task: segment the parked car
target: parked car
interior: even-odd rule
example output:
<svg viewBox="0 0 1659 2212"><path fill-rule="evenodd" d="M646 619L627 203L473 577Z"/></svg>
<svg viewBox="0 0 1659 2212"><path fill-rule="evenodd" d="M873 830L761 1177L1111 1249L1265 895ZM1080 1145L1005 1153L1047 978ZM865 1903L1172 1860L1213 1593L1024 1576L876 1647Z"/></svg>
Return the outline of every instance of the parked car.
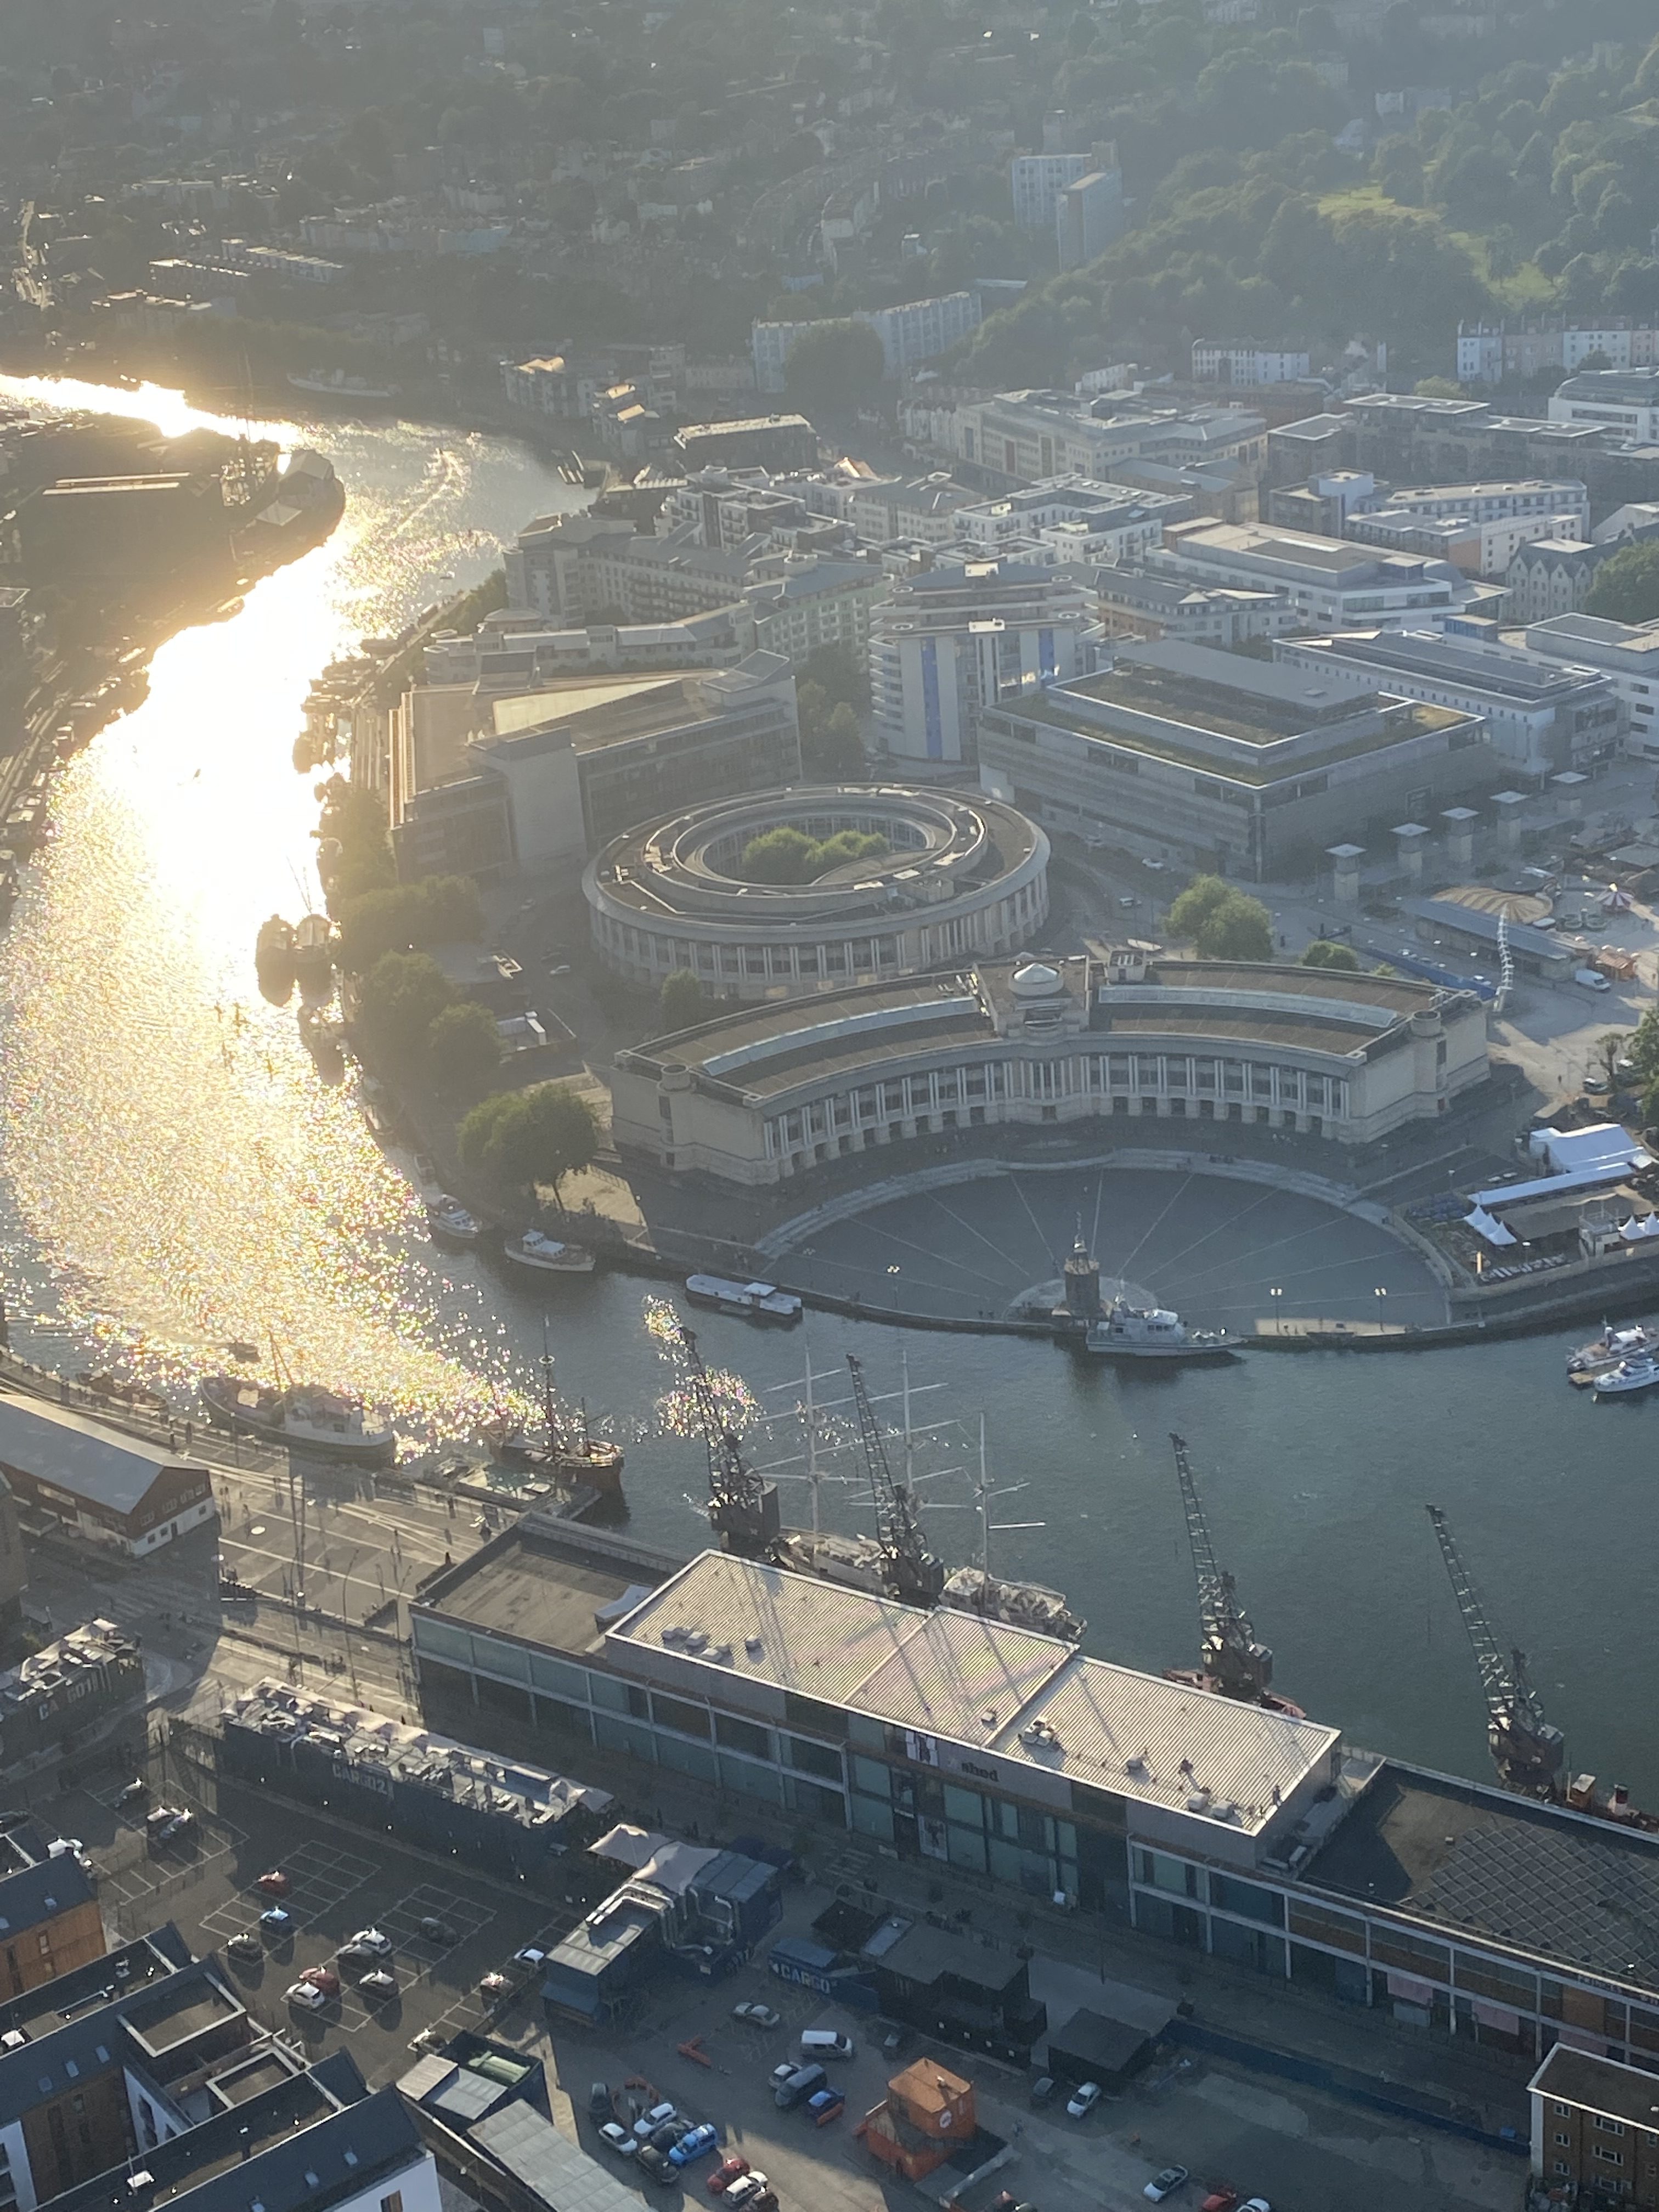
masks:
<svg viewBox="0 0 1659 2212"><path fill-rule="evenodd" d="M1044 2075L1032 2083L1029 2092L1029 2100L1032 2106L1042 2106L1051 2101L1056 2094L1057 2084L1054 2077Z"/></svg>
<svg viewBox="0 0 1659 2212"><path fill-rule="evenodd" d="M273 1869L258 1876L254 1886L262 1893L273 1898L284 1898L291 1893L292 1882L289 1874L279 1869Z"/></svg>
<svg viewBox="0 0 1659 2212"><path fill-rule="evenodd" d="M670 2184L678 2179L677 2170L671 2163L667 2154L647 2142L641 2145L635 2154L635 2166L653 2181L663 2185Z"/></svg>
<svg viewBox="0 0 1659 2212"><path fill-rule="evenodd" d="M186 1809L162 1805L155 1808L146 1816L145 1827L147 1841L153 1846L161 1845L178 1839L187 1834L194 1826L194 1816Z"/></svg>
<svg viewBox="0 0 1659 2212"><path fill-rule="evenodd" d="M453 1945L458 1939L456 1931L450 1924L435 1916L428 1916L420 1920L419 1933L427 1940L446 1945Z"/></svg>
<svg viewBox="0 0 1659 2212"><path fill-rule="evenodd" d="M851 2036L834 2031L823 2029L808 2029L801 2033L799 2045L803 2062L850 2061L855 2055L854 2041Z"/></svg>
<svg viewBox="0 0 1659 2212"><path fill-rule="evenodd" d="M340 1977L335 1970L326 1966L319 1965L305 1969L301 1973L301 1979L313 1985L325 1996L332 1997L339 1996L341 1986Z"/></svg>
<svg viewBox="0 0 1659 2212"><path fill-rule="evenodd" d="M608 2119L612 2116L613 2102L608 2081L596 2081L590 2084L588 2108L590 2117Z"/></svg>
<svg viewBox="0 0 1659 2212"><path fill-rule="evenodd" d="M807 2100L806 2112L816 2125L822 2126L834 2120L845 2109L845 2094L836 2087L827 2087L816 2093Z"/></svg>
<svg viewBox="0 0 1659 2212"><path fill-rule="evenodd" d="M133 1779L125 1785L118 1794L117 1804L125 1807L142 1802L149 1795L149 1785L147 1780L141 1777Z"/></svg>
<svg viewBox="0 0 1659 2212"><path fill-rule="evenodd" d="M1152 2201L1161 2203L1183 2186L1189 2178L1189 2170L1179 2164L1168 2166L1158 2172L1144 2186L1143 2194Z"/></svg>
<svg viewBox="0 0 1659 2212"><path fill-rule="evenodd" d="M1265 2197L1257 2196L1248 2198L1240 2209L1240 2212L1272 2212L1271 2205Z"/></svg>
<svg viewBox="0 0 1659 2212"><path fill-rule="evenodd" d="M534 1975L545 1965L547 1954L544 1950L530 1945L515 1951L510 1963L514 1969L526 1975Z"/></svg>
<svg viewBox="0 0 1659 2212"><path fill-rule="evenodd" d="M1091 2081L1086 2081L1079 2086L1068 2101L1066 2108L1067 2116L1074 2119L1080 2119L1087 2117L1099 2101L1103 2091L1100 2084Z"/></svg>
<svg viewBox="0 0 1659 2212"><path fill-rule="evenodd" d="M229 1938L225 1947L228 1954L232 1958L257 1962L264 1958L263 1948L257 1936L244 1929Z"/></svg>
<svg viewBox="0 0 1659 2212"><path fill-rule="evenodd" d="M64 1836L59 1836L48 1843L48 1858L72 1856L78 1861L84 1861L85 1856L84 1845L81 1838Z"/></svg>
<svg viewBox="0 0 1659 2212"><path fill-rule="evenodd" d="M380 1957L389 1957L392 1954L393 1947L390 1939L381 1931L373 1926L358 1930L349 1941L351 1948L370 1953Z"/></svg>
<svg viewBox="0 0 1659 2212"><path fill-rule="evenodd" d="M495 1998L507 1992L510 1986L506 1976L498 1972L490 1972L480 1978L477 1986L480 1994L489 1999Z"/></svg>
<svg viewBox="0 0 1659 2212"><path fill-rule="evenodd" d="M373 2002L383 2002L397 1994L398 1985L395 1975L383 1968L374 1968L359 1978L356 1984L359 1993Z"/></svg>
<svg viewBox="0 0 1659 2212"><path fill-rule="evenodd" d="M769 2083L775 2092L792 2079L799 2069L796 2062L791 2060L782 2062L774 2066L769 2076Z"/></svg>
<svg viewBox="0 0 1659 2212"><path fill-rule="evenodd" d="M1229 2185L1222 2185L1211 2191L1205 2197L1200 2207L1200 2212L1233 2212L1240 2202L1238 2192Z"/></svg>
<svg viewBox="0 0 1659 2212"><path fill-rule="evenodd" d="M605 2123L598 2131L600 2142L618 2157L633 2158L639 2147L631 2132L612 2119Z"/></svg>
<svg viewBox="0 0 1659 2212"><path fill-rule="evenodd" d="M280 1905L273 1905L261 1911L258 1917L258 1926L269 1936L278 1937L292 1934L295 1925L294 1915Z"/></svg>
<svg viewBox="0 0 1659 2212"><path fill-rule="evenodd" d="M726 2189L724 2201L729 2207L740 2208L767 2193L771 2185L763 2172L752 2169Z"/></svg>
<svg viewBox="0 0 1659 2212"><path fill-rule="evenodd" d="M285 1994L289 2004L298 2008L314 2012L323 2009L327 2001L323 1992L309 1981L301 1980L289 1987Z"/></svg>
<svg viewBox="0 0 1659 2212"><path fill-rule="evenodd" d="M718 2146L718 2131L713 2124L706 2123L692 2128L668 2154L675 2166L681 2168L688 2166L714 2150Z"/></svg>
<svg viewBox="0 0 1659 2212"><path fill-rule="evenodd" d="M761 2002L750 2001L739 2003L733 2008L732 2017L736 2021L773 2031L781 2025L781 2014L773 2008Z"/></svg>
<svg viewBox="0 0 1659 2212"><path fill-rule="evenodd" d="M337 1963L356 1978L381 1963L381 1954L353 1940L343 1944L336 1953Z"/></svg>
<svg viewBox="0 0 1659 2212"><path fill-rule="evenodd" d="M674 2117L664 2122L653 2131L648 2140L653 2147L669 2155L693 2130L694 2124L677 2113Z"/></svg>
<svg viewBox="0 0 1659 2212"><path fill-rule="evenodd" d="M722 2197L733 2183L749 2173L750 2162L741 2156L732 2155L723 2160L707 2178L706 2185L707 2193L712 2197Z"/></svg>
<svg viewBox="0 0 1659 2212"><path fill-rule="evenodd" d="M672 2101L663 2101L635 2118L633 2130L636 2137L642 2142L649 2138L658 2127L677 2116L677 2109Z"/></svg>

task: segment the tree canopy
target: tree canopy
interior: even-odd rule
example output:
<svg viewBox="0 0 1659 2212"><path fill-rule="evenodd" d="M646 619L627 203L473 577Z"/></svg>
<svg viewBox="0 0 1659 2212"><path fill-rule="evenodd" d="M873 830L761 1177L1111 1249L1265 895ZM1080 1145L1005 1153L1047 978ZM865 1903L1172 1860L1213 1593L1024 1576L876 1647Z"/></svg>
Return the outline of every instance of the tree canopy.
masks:
<svg viewBox="0 0 1659 2212"><path fill-rule="evenodd" d="M473 1000L446 1005L428 1024L424 1046L434 1079L453 1091L482 1087L500 1064L502 1048L495 1018L486 1006Z"/></svg>
<svg viewBox="0 0 1659 2212"><path fill-rule="evenodd" d="M475 1106L459 1125L458 1141L462 1162L471 1173L487 1178L504 1189L532 1190L542 1184L552 1189L556 1199L564 1178L592 1164L601 1133L598 1116L588 1097L567 1084L550 1082L527 1090L495 1093Z"/></svg>
<svg viewBox="0 0 1659 2212"><path fill-rule="evenodd" d="M881 340L867 324L848 318L836 318L814 324L793 343L785 363L785 386L790 399L811 417L849 416L872 398L881 384L886 366Z"/></svg>
<svg viewBox="0 0 1659 2212"><path fill-rule="evenodd" d="M663 1034L672 1034L692 1027L707 1018L709 1011L701 982L694 971L689 969L675 969L665 977L659 994L659 1010Z"/></svg>
<svg viewBox="0 0 1659 2212"><path fill-rule="evenodd" d="M1584 605L1590 615L1634 625L1659 618L1659 539L1638 541L1620 549L1600 567Z"/></svg>
<svg viewBox="0 0 1659 2212"><path fill-rule="evenodd" d="M366 891L336 902L342 965L354 972L366 971L386 951L437 944L479 941L484 934L482 907L476 883L467 877L432 877Z"/></svg>
<svg viewBox="0 0 1659 2212"><path fill-rule="evenodd" d="M1205 876L1195 878L1173 902L1169 914L1169 933L1176 939L1190 941L1200 959L1267 961L1272 958L1273 947L1270 913L1263 904L1219 877Z"/></svg>
<svg viewBox="0 0 1659 2212"><path fill-rule="evenodd" d="M781 824L750 841L742 853L738 872L750 882L777 884L801 884L812 882L833 870L853 862L884 858L890 850L885 837L847 830L817 841L791 825Z"/></svg>
<svg viewBox="0 0 1659 2212"><path fill-rule="evenodd" d="M382 956L362 981L355 1024L370 1057L410 1068L419 1061L433 1024L445 1010L455 1005L460 996L435 963L424 953L389 951Z"/></svg>
<svg viewBox="0 0 1659 2212"><path fill-rule="evenodd" d="M1312 941L1303 953L1301 963L1310 967L1357 973L1363 964L1352 945L1322 939Z"/></svg>

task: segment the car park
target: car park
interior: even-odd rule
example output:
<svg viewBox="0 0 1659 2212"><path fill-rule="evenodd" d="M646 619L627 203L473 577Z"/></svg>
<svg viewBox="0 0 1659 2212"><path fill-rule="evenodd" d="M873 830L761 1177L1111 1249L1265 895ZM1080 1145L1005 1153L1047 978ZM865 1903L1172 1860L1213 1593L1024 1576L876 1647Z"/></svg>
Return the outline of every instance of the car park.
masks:
<svg viewBox="0 0 1659 2212"><path fill-rule="evenodd" d="M228 1955L234 1959L253 1961L263 1960L263 1948L256 1936L244 1929L229 1938L225 1947Z"/></svg>
<svg viewBox="0 0 1659 2212"><path fill-rule="evenodd" d="M398 1985L395 1976L385 1968L374 1968L359 1978L356 1984L359 1993L372 2001L383 2002L397 1994Z"/></svg>
<svg viewBox="0 0 1659 2212"><path fill-rule="evenodd" d="M291 2006L303 2010L318 2011L324 2008L327 2001L323 1992L309 1981L301 1980L289 1986L285 1994L287 2002Z"/></svg>
<svg viewBox="0 0 1659 2212"><path fill-rule="evenodd" d="M611 2119L600 2127L598 2132L600 2142L618 2157L633 2158L639 2147L631 2132L615 2121Z"/></svg>
<svg viewBox="0 0 1659 2212"><path fill-rule="evenodd" d="M437 1916L428 1916L422 1918L419 1924L419 1932L424 1939L447 1946L452 1945L458 1940L456 1930L448 1923Z"/></svg>
<svg viewBox="0 0 1659 2212"><path fill-rule="evenodd" d="M1092 2081L1086 2081L1079 2085L1068 2100L1066 2109L1067 2116L1074 2119L1081 2119L1087 2117L1099 2101L1103 2093L1101 2085Z"/></svg>
<svg viewBox="0 0 1659 2212"><path fill-rule="evenodd" d="M1189 2178L1188 2169L1177 2164L1168 2166L1159 2172L1145 2186L1142 2194L1150 2200L1161 2203L1183 2186Z"/></svg>
<svg viewBox="0 0 1659 2212"><path fill-rule="evenodd" d="M722 2160L706 2179L707 2193L711 2197L721 2197L737 2181L749 2173L750 2162L741 2156L731 2155Z"/></svg>
<svg viewBox="0 0 1659 2212"><path fill-rule="evenodd" d="M289 1894L292 1888L291 1878L281 1869L272 1869L258 1876L254 1886L261 1893L274 1898L283 1898Z"/></svg>
<svg viewBox="0 0 1659 2212"><path fill-rule="evenodd" d="M845 2094L838 2088L827 2087L816 2093L807 2100L807 2113L816 2125L823 2126L834 2120L845 2109Z"/></svg>
<svg viewBox="0 0 1659 2212"><path fill-rule="evenodd" d="M692 2128L670 2152L671 2160L678 2167L684 2168L708 2154L718 2146L718 2131L713 2124L705 2123Z"/></svg>
<svg viewBox="0 0 1659 2212"><path fill-rule="evenodd" d="M301 1979L310 1984L327 1996L337 1996L340 1992L341 1984L339 1974L331 1967L319 1965L305 1969L301 1975Z"/></svg>
<svg viewBox="0 0 1659 2212"><path fill-rule="evenodd" d="M781 2015L773 2008L761 2002L750 2001L739 2003L733 2008L732 2017L736 2021L769 2030L776 2029L781 2024Z"/></svg>
<svg viewBox="0 0 1659 2212"><path fill-rule="evenodd" d="M659 2184L671 2184L678 2179L677 2169L672 2165L666 2154L647 2142L641 2145L635 2154L635 2164L650 2179Z"/></svg>
<svg viewBox="0 0 1659 2212"><path fill-rule="evenodd" d="M259 1928L269 1936L280 1937L292 1933L295 1924L294 1916L286 1909L279 1905L273 1905L261 1911L258 1917Z"/></svg>

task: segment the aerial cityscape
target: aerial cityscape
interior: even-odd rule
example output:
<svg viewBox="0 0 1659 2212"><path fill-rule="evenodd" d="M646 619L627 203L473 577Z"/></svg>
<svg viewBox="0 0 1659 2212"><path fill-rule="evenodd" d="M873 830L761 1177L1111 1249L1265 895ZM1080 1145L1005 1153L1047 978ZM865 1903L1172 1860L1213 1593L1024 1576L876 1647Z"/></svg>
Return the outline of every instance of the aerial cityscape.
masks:
<svg viewBox="0 0 1659 2212"><path fill-rule="evenodd" d="M633 2212L659 2199L739 2212L1659 2211L1659 21L1650 0L886 0L815 13L774 0L52 0L0 8L0 2149L3 2212Z"/></svg>

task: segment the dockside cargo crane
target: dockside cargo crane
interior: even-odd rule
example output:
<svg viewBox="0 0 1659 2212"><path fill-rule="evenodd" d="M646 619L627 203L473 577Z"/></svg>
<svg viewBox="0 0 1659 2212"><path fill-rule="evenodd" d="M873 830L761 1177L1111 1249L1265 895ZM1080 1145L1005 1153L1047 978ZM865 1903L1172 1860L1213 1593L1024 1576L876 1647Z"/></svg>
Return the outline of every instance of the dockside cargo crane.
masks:
<svg viewBox="0 0 1659 2212"><path fill-rule="evenodd" d="M1525 1653L1513 1645L1506 1660L1468 1571L1458 1550L1443 1510L1432 1504L1426 1507L1478 1664L1487 1710L1489 1749L1503 1785L1520 1794L1553 1798L1560 1795L1565 1744L1562 1732L1547 1720L1540 1698L1528 1680Z"/></svg>
<svg viewBox="0 0 1659 2212"><path fill-rule="evenodd" d="M738 1436L723 1417L692 1330L682 1323L678 1335L686 1365L688 1386L704 1434L708 1460L708 1518L724 1551L740 1557L762 1560L773 1556L780 1533L781 1519L776 1486L767 1482L746 1463Z"/></svg>
<svg viewBox="0 0 1659 2212"><path fill-rule="evenodd" d="M1170 1439L1185 1510L1188 1536L1198 1585L1201 1633L1201 1670L1206 1684L1226 1696L1245 1702L1270 1703L1273 1651L1259 1641L1238 1603L1233 1577L1217 1564L1184 1438L1171 1431Z"/></svg>
<svg viewBox="0 0 1659 2212"><path fill-rule="evenodd" d="M876 1508L878 1542L883 1560L883 1577L890 1595L901 1601L929 1607L938 1603L946 1578L945 1565L927 1549L908 1486L894 1480L881 1431L873 1413L858 1358L849 1354L847 1360L851 1376L860 1443Z"/></svg>

